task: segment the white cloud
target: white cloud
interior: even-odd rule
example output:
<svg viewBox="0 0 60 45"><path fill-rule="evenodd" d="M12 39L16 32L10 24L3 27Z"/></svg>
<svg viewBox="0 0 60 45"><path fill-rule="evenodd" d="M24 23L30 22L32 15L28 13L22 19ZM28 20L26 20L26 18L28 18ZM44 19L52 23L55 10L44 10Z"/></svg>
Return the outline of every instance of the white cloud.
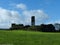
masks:
<svg viewBox="0 0 60 45"><path fill-rule="evenodd" d="M0 9L0 28L6 28L10 27L10 24L13 23L19 23L20 16L18 12L16 11L12 11L1 8Z"/></svg>
<svg viewBox="0 0 60 45"><path fill-rule="evenodd" d="M25 18L25 23L29 24L30 22L31 24L31 16L35 16L36 20L36 24L40 24L41 23L46 19L48 18L47 14L45 13L41 10L29 10L31 11L25 10L27 11L23 11L23 14Z"/></svg>
<svg viewBox="0 0 60 45"><path fill-rule="evenodd" d="M16 7L22 9L22 10L26 10L27 8L27 6L25 4L21 3L19 4L17 4Z"/></svg>

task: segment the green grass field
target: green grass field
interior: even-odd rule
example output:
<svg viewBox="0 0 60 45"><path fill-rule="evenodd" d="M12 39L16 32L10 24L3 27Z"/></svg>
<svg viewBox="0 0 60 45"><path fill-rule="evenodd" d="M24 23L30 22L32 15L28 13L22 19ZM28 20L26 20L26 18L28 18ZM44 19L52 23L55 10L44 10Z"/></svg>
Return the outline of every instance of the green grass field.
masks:
<svg viewBox="0 0 60 45"><path fill-rule="evenodd" d="M52 33L40 32L35 32L31 31L33 32L29 31L19 31L21 30L15 31L17 30L11 31L6 31L2 30L4 31L0 31L0 45L5 44L9 44L13 45L11 44L16 45L60 45L60 33Z"/></svg>

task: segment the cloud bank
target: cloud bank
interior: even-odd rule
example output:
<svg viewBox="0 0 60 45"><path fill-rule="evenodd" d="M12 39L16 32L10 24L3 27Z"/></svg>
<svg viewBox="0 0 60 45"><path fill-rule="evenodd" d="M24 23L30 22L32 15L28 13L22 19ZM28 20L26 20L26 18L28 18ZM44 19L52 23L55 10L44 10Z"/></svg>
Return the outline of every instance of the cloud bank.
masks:
<svg viewBox="0 0 60 45"><path fill-rule="evenodd" d="M30 24L31 22L31 16L35 16L36 20L36 24L44 23L42 22L48 18L48 16L44 11L39 9L35 10L28 10L28 8L25 4L21 3L22 4L17 4L16 7L23 10L22 13L22 14L24 18L24 24Z"/></svg>
<svg viewBox="0 0 60 45"><path fill-rule="evenodd" d="M46 14L41 10L28 10L30 11L27 10L25 11L23 11L23 15L25 16L25 21L28 25L29 22L30 25L31 21L31 16L35 16L36 24L44 23L42 22L48 18L47 14Z"/></svg>
<svg viewBox="0 0 60 45"><path fill-rule="evenodd" d="M11 11L6 9L0 8L0 28L6 28L10 27L10 24L13 23L18 23L20 18L20 14L16 11Z"/></svg>
<svg viewBox="0 0 60 45"><path fill-rule="evenodd" d="M21 24L21 23L25 25L27 24L28 25L29 24L30 26L31 20L31 16L35 16L36 18L36 24L40 24L41 23L48 18L48 16L45 12L44 14L44 11L39 9L35 10L27 10L27 6L25 4L21 3L22 4L18 4L17 3L16 8L23 10L22 11L21 15L19 12L20 11L8 10L0 7L0 28L9 28L13 22L14 23Z"/></svg>

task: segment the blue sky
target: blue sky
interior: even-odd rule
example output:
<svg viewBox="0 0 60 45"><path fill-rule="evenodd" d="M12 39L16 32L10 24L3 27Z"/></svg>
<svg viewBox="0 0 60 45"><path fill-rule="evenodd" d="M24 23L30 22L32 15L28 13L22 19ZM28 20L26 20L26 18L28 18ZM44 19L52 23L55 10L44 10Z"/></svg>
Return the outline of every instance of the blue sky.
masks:
<svg viewBox="0 0 60 45"><path fill-rule="evenodd" d="M23 24L30 24L30 20L29 19L31 18L29 16L31 16L33 15L36 16L37 19L36 19L36 24L40 24L40 23L60 23L60 0L0 0L0 12L1 13L0 16L2 16L0 18L1 21L0 21L0 27L8 27L11 23L23 23ZM11 16L13 19L12 19L12 22L9 16ZM10 19L6 21L6 17L7 17L7 19ZM2 12L4 12L4 14L2 14ZM15 19L13 17L15 17ZM13 15L16 14L16 15ZM13 14L13 13L15 13ZM6 14L8 14L6 15ZM30 15L30 14L32 14ZM7 16L7 15L9 15ZM39 20L39 19L41 19ZM14 21L14 20L16 20ZM10 13L11 13L11 14ZM5 15L4 14L5 14ZM3 16L2 15L3 15ZM12 16L11 15L12 15ZM16 16L16 17L15 16ZM20 16L20 17L19 17ZM28 17L28 18L27 18ZM5 18L5 19L4 19ZM25 21L26 20L26 21Z"/></svg>

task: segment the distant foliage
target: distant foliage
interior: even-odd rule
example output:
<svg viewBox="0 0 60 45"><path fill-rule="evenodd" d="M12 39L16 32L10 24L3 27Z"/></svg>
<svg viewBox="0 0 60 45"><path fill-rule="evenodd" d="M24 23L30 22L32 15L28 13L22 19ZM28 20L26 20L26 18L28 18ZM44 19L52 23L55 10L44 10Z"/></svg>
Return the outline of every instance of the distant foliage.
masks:
<svg viewBox="0 0 60 45"><path fill-rule="evenodd" d="M46 24L41 24L40 29L42 30L40 31L47 32L54 32L55 31L55 27L51 24L45 25Z"/></svg>
<svg viewBox="0 0 60 45"><path fill-rule="evenodd" d="M13 30L17 30L20 29L30 31L28 30L32 31L36 31L49 32L60 32L60 30L55 30L55 26L51 24L44 24L32 26L28 25L23 26L25 25L21 24L12 24L11 28L9 29Z"/></svg>

